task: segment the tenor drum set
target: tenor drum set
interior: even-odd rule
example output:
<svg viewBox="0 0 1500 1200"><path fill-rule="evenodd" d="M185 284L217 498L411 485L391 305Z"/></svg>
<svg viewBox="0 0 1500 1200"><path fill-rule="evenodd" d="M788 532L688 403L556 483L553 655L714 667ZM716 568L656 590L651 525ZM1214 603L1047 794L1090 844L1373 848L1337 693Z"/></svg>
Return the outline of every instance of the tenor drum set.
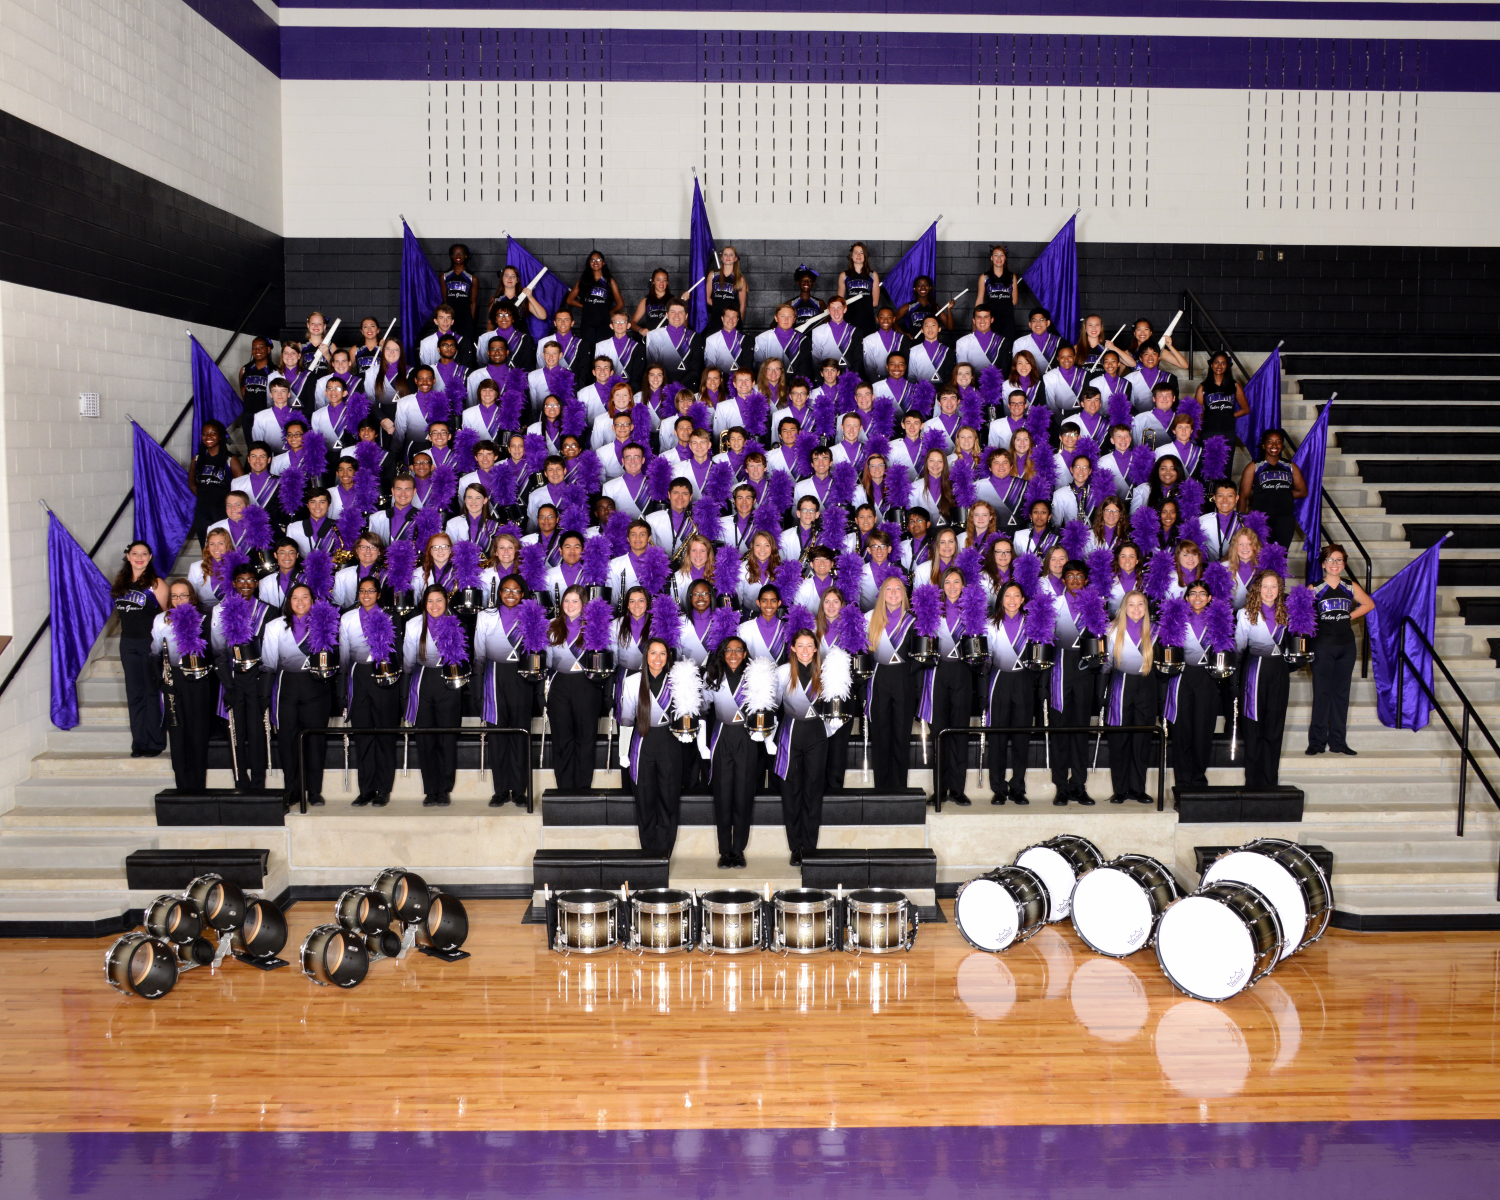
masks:
<svg viewBox="0 0 1500 1200"><path fill-rule="evenodd" d="M632 892L623 885L618 892L602 889L544 890L549 947L560 954L590 956L621 948L639 956L689 953L734 956L756 952L809 956L840 951L876 955L908 951L914 946L921 919L906 894L894 889L866 888L851 891L799 888L760 892L743 888L714 889L700 893L673 888L653 888Z"/></svg>
<svg viewBox="0 0 1500 1200"><path fill-rule="evenodd" d="M1217 1003L1229 999L1273 971L1281 961L1323 937L1334 907L1327 876L1303 846L1278 838L1258 838L1220 856L1205 873L1197 890L1184 895L1170 868L1148 855L1126 854L1107 861L1092 841L1076 835L1062 835L1023 849L1012 865L999 867L961 885L955 903L955 921L962 936L977 949L998 954L1035 936L1045 925L1068 919L1084 944L1100 955L1124 959L1150 945L1167 980L1188 996Z"/></svg>

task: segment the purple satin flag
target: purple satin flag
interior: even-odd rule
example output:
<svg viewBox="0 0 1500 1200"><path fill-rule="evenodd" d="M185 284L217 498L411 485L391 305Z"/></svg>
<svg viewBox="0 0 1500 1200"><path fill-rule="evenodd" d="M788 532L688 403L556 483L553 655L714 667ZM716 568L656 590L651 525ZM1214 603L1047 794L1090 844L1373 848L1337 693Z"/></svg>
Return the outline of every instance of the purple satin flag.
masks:
<svg viewBox="0 0 1500 1200"><path fill-rule="evenodd" d="M1054 330L1065 339L1076 335L1078 318L1078 273L1076 243L1076 213L1068 221L1022 276L1022 281L1051 316Z"/></svg>
<svg viewBox="0 0 1500 1200"><path fill-rule="evenodd" d="M917 278L924 275L932 279L936 279L936 220L899 261L881 278L882 304L889 304L895 310L913 300L913 284Z"/></svg>
<svg viewBox="0 0 1500 1200"><path fill-rule="evenodd" d="M534 296L548 313L548 318L538 318L528 312L527 318L531 334L538 339L552 332L551 318L559 310L569 290L567 284L558 278L554 272L548 270L535 287ZM520 279L519 286L525 288L545 265L533 256L516 238L507 237L507 265L516 269ZM592 347L588 347L588 353L592 354Z"/></svg>
<svg viewBox="0 0 1500 1200"><path fill-rule="evenodd" d="M1304 533L1306 550L1306 578L1309 585L1315 584L1322 576L1317 564L1321 549L1321 518L1322 486L1328 437L1329 414L1332 404L1331 400L1325 403L1321 412L1293 457L1293 461L1302 473L1307 486L1307 494L1303 499L1294 501L1295 521Z"/></svg>
<svg viewBox="0 0 1500 1200"><path fill-rule="evenodd" d="M1434 637L1440 552L1445 536L1375 590L1372 596L1375 607L1366 617L1376 689L1377 715L1383 726L1419 730L1428 724L1431 704L1413 674L1418 673L1430 691L1432 684L1432 661L1420 639L1404 625L1403 618L1410 616L1430 644ZM1403 648L1409 661L1397 668ZM1402 680L1399 697L1397 693L1398 669Z"/></svg>
<svg viewBox="0 0 1500 1200"><path fill-rule="evenodd" d="M193 410L192 421L192 446L195 454L200 444L203 424L208 420L217 420L227 428L241 417L243 410L242 400L215 361L193 335L189 334L190 342Z"/></svg>
<svg viewBox="0 0 1500 1200"><path fill-rule="evenodd" d="M689 267L690 285L706 278L715 254L715 243L708 219L699 182L695 177L690 223ZM706 331L709 319L706 286L698 286L689 297L689 323L695 330Z"/></svg>
<svg viewBox="0 0 1500 1200"><path fill-rule="evenodd" d="M400 330L408 362L416 363L421 331L438 306L443 303L443 291L439 280L407 223L403 219L403 240L400 285Z"/></svg>
<svg viewBox="0 0 1500 1200"><path fill-rule="evenodd" d="M1251 453L1252 458L1258 462L1262 456L1259 447L1260 438L1266 430L1281 427L1281 378L1280 351L1278 346L1244 386L1249 411L1247 416L1236 419L1236 434Z"/></svg>
<svg viewBox="0 0 1500 1200"><path fill-rule="evenodd" d="M50 586L51 721L60 729L72 729L79 723L76 686L77 677L112 612L111 583L56 516L49 511L48 556Z"/></svg>
<svg viewBox="0 0 1500 1200"><path fill-rule="evenodd" d="M133 422L133 476L134 498L133 537L151 547L155 568L162 577L169 576L191 528L196 506L196 497L189 487L187 473L138 423Z"/></svg>

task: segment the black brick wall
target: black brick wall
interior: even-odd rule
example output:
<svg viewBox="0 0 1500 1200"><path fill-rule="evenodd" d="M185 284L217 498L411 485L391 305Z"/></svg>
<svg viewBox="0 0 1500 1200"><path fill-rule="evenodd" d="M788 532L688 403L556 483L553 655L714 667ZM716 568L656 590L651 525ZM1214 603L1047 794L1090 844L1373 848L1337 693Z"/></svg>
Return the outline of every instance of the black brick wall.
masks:
<svg viewBox="0 0 1500 1200"><path fill-rule="evenodd" d="M0 279L132 309L233 329L266 282L274 286L256 315L259 322L275 323L284 307L282 238L272 233L12 115L0 111Z"/></svg>
<svg viewBox="0 0 1500 1200"><path fill-rule="evenodd" d="M1426 350L1439 346L1460 349L1500 332L1500 248L1281 246L1129 243L1078 244L1082 312L1100 312L1109 332L1137 315L1150 316L1160 328L1177 308L1183 288L1191 289L1238 349L1269 350L1279 339L1300 350ZM399 284L399 239L286 239L286 324L297 330L315 307L349 320L366 314L394 316ZM659 264L671 271L678 291L686 286L688 242L677 239L525 239L528 249L571 282L592 245L605 252L629 304L644 292L649 271ZM736 240L751 287L751 326L766 327L774 303L793 294L792 271L803 261L823 273L817 293L826 298L844 261L846 241ZM944 299L972 284L987 260L986 243L939 242L937 287ZM502 239L468 239L481 281L492 288L506 245ZM893 242L871 242L872 260L878 268L892 266L907 246ZM1011 263L1022 271L1043 248L1044 243L1010 243ZM425 244L436 270L446 269L445 243ZM966 323L973 292L959 303L959 320Z"/></svg>

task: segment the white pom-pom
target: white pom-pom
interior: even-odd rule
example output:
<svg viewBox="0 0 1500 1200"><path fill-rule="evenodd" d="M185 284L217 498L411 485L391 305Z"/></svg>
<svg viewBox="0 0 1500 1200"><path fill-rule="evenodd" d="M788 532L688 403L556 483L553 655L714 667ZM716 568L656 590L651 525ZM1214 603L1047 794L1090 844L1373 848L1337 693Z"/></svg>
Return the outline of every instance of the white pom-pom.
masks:
<svg viewBox="0 0 1500 1200"><path fill-rule="evenodd" d="M677 716L696 715L702 710L702 682L698 666L690 658L677 661L669 670L669 679L673 692L672 707Z"/></svg>
<svg viewBox="0 0 1500 1200"><path fill-rule="evenodd" d="M774 659L766 656L759 656L750 660L745 669L744 681L746 710L750 712L768 711L777 708L776 665Z"/></svg>
<svg viewBox="0 0 1500 1200"><path fill-rule="evenodd" d="M827 650L823 656L821 672L821 689L823 698L842 701L848 700L852 693L852 660L848 653L835 647Z"/></svg>

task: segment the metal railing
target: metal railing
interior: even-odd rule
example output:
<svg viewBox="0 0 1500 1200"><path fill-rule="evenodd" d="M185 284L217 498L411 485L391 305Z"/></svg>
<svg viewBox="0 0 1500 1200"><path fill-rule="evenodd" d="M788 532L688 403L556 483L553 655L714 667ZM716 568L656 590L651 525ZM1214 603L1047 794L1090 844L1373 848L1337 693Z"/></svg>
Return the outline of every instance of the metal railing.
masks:
<svg viewBox="0 0 1500 1200"><path fill-rule="evenodd" d="M309 811L305 745L309 738L355 738L367 735L397 735L419 738L426 736L488 737L492 735L520 736L526 738L526 812L534 812L535 800L534 780L531 764L531 730L517 727L494 727L479 725L469 725L456 727L420 727L410 726L369 728L348 726L331 726L323 728L307 728L298 731L296 752L299 776L299 797L300 813ZM481 765L478 769L481 773L488 768L483 763L483 741L481 741Z"/></svg>
<svg viewBox="0 0 1500 1200"><path fill-rule="evenodd" d="M1406 669L1410 667L1413 678L1458 745L1461 754L1456 835L1464 837L1468 770L1471 765L1493 802L1500 808L1500 794L1489 780L1469 746L1470 725L1476 725L1494 753L1500 757L1500 747L1475 707L1463 691L1414 618L1405 615L1400 624L1401 642L1397 657L1396 688L1397 705L1396 728L1404 728L1404 686ZM1408 655L1405 635L1408 628L1418 639L1433 665L1440 671L1462 706L1461 729L1456 727L1423 675L1422 666ZM1500 900L1500 871L1497 871L1497 900ZM1416 730L1416 713L1412 714L1411 730Z"/></svg>
<svg viewBox="0 0 1500 1200"><path fill-rule="evenodd" d="M50 613L43 621L25 646L0 685L0 695L3 695L27 660L30 654L50 627ZM220 364L272 287L272 282L267 282L240 321L215 360L216 365ZM126 494L102 532L87 553L91 559L98 553L112 533L116 525L133 501L134 491L133 486ZM192 399L190 398L159 443L165 447L192 410Z"/></svg>
<svg viewBox="0 0 1500 1200"><path fill-rule="evenodd" d="M1180 302L1187 324L1188 349L1187 358L1191 369L1195 344L1198 337L1196 318L1200 317L1218 340L1217 352L1226 353L1248 383L1252 374L1238 356L1221 329L1191 290L1183 289ZM1364 584L1367 594L1373 590L1373 558L1325 487L1320 487L1321 503L1330 510L1363 560L1364 566ZM1368 678L1370 666L1370 642L1367 630L1361 653L1361 678ZM1323 523L1320 514L1320 529L1325 542L1335 541L1327 525ZM1287 450L1296 452L1297 443L1287 434Z"/></svg>
<svg viewBox="0 0 1500 1200"><path fill-rule="evenodd" d="M1157 811L1164 811L1165 783L1168 761L1168 730L1164 722L1151 725L1110 726L1104 725L1070 726L961 726L935 731L933 777L935 810L941 812L944 797L942 743L944 738L980 734L1025 735L1042 736L1045 740L1054 735L1083 735L1106 736L1112 733L1153 735L1159 742L1157 793ZM981 755L980 772L987 768Z"/></svg>

